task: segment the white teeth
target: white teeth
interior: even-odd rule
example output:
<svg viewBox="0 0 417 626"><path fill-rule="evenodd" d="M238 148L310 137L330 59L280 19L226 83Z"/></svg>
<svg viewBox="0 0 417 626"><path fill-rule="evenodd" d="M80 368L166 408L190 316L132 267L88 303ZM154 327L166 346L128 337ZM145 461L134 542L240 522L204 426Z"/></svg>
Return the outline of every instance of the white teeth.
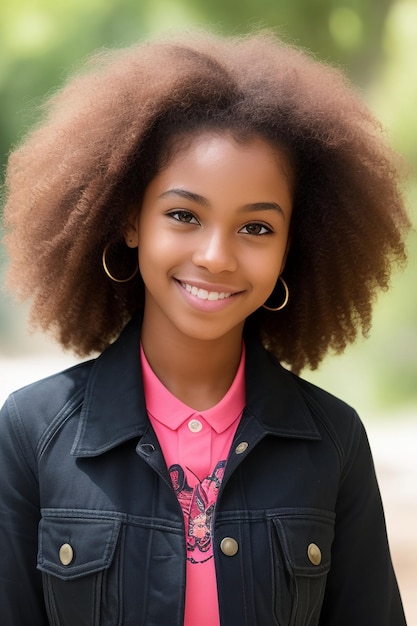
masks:
<svg viewBox="0 0 417 626"><path fill-rule="evenodd" d="M204 289L200 289L194 286L185 283L181 283L182 287L187 291L200 299L205 300L214 301L230 297L232 295L231 293L221 292L208 291Z"/></svg>

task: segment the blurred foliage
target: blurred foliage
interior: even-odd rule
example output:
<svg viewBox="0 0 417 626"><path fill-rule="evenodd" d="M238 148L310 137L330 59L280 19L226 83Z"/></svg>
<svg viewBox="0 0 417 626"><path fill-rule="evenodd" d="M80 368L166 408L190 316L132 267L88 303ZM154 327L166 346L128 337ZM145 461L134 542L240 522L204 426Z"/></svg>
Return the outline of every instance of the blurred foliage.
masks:
<svg viewBox="0 0 417 626"><path fill-rule="evenodd" d="M382 61L378 74L366 87L366 96L371 107L388 130L391 143L404 157L410 169L409 183L404 190L414 227L408 241L408 263L404 272L398 271L393 275L389 292L381 295L376 306L372 331L370 339L360 341L336 361L330 357L318 372L308 376L312 381L331 389L335 394L347 398L359 408L363 406L366 412L374 411L392 413L392 407L401 405L417 417L417 173L417 65L415 61L417 53L417 1L394 2L387 15L381 43Z"/></svg>
<svg viewBox="0 0 417 626"><path fill-rule="evenodd" d="M243 33L259 26L275 28L288 40L309 49L320 58L342 65L358 85L367 86L371 78L379 74L386 58L384 47L384 33L392 4L391 0L311 0L210 0L173 0L12 0L0 4L0 150L3 162L9 148L33 121L35 104L62 81L91 51L103 46L121 46L136 41L146 34L160 30L192 24L208 24L217 31L229 33Z"/></svg>
<svg viewBox="0 0 417 626"><path fill-rule="evenodd" d="M316 57L342 67L362 92L389 131L390 139L415 170L417 163L417 63L417 0L246 0L102 0L6 0L0 4L0 132L1 178L9 152L36 119L38 105L45 96L58 86L87 55L98 48L129 45L147 34L190 25L208 26L217 32L235 34L248 32L261 26L275 29L285 39L311 51ZM380 404L417 402L417 306L416 289L417 263L417 239L414 233L410 238L410 262L405 273L394 276L392 292L379 300L371 340L359 343L331 366L324 364L323 374L311 376L339 394L355 402L369 399ZM14 307L6 294L0 297L0 352L11 350L18 344L25 315L23 309ZM416 218L417 183L414 175L406 192L410 200L410 209ZM0 248L0 277L4 262ZM364 383L358 390L358 376Z"/></svg>

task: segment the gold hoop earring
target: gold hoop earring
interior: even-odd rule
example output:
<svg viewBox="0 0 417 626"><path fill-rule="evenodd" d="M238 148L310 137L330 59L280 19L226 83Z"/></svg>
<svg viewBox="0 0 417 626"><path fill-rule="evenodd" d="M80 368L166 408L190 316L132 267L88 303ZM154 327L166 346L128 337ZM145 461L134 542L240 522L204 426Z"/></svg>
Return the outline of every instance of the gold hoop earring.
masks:
<svg viewBox="0 0 417 626"><path fill-rule="evenodd" d="M128 278L122 279L115 278L110 272L107 265L106 256L109 248L111 244L107 244L104 249L102 255L102 262L103 268L107 276L113 281L117 283L125 283L130 281L138 273L139 269L139 268L137 263L135 269L133 272Z"/></svg>
<svg viewBox="0 0 417 626"><path fill-rule="evenodd" d="M284 300L282 304L279 306L275 308L270 307L265 304L262 305L262 307L269 311L275 312L278 311L282 310L287 304L289 299L289 289L287 284L285 280L280 276L279 276L278 280L280 280L284 288L285 294Z"/></svg>

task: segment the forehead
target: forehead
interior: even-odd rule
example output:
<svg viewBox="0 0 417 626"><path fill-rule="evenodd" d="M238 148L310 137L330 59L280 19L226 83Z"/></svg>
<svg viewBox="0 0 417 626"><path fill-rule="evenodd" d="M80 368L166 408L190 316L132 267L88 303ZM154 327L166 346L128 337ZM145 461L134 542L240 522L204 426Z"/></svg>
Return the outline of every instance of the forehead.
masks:
<svg viewBox="0 0 417 626"><path fill-rule="evenodd" d="M242 135L237 132L227 131L201 131L172 137L168 148L165 162L158 173L168 170L172 173L189 167L207 172L219 170L218 175L225 167L229 170L247 169L251 174L261 171L283 178L290 189L292 194L294 185L294 172L287 149L275 145L261 136L254 133Z"/></svg>
<svg viewBox="0 0 417 626"><path fill-rule="evenodd" d="M276 148L258 136L252 136L241 142L229 133L218 133L206 132L187 138L189 143L185 144L183 138L179 149L174 151L170 159L151 181L145 192L142 206L143 210L155 201L171 197L176 193L183 198L198 197L205 205L218 207L221 213L242 209L252 204L273 203L279 205L287 216L291 215L293 194L292 173L285 153Z"/></svg>
<svg viewBox="0 0 417 626"><path fill-rule="evenodd" d="M282 145L276 144L271 140L267 139L255 131L242 131L238 129L199 129L192 131L187 131L170 137L165 148L165 157L162 168L166 167L174 160L190 152L200 152L210 144L211 150L222 144L245 149L250 148L254 150L268 154L269 157L276 158L277 166L285 168L285 174L291 179L293 176L293 168L291 164L290 150Z"/></svg>

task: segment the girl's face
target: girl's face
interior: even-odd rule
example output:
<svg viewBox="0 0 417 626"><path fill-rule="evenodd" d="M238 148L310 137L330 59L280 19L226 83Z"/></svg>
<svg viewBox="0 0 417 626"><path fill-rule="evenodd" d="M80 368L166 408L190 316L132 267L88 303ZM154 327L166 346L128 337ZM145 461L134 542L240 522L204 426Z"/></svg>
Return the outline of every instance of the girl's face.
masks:
<svg viewBox="0 0 417 626"><path fill-rule="evenodd" d="M163 333L202 340L213 340L234 335L241 337L245 319L266 301L273 289L285 263L292 206L292 182L290 168L284 155L258 137L239 144L231 135L205 133L191 138L188 146L180 151L154 178L147 187L139 214L133 217L126 234L126 243L132 247L138 245L139 265L145 288L145 322L152 325L159 337Z"/></svg>

